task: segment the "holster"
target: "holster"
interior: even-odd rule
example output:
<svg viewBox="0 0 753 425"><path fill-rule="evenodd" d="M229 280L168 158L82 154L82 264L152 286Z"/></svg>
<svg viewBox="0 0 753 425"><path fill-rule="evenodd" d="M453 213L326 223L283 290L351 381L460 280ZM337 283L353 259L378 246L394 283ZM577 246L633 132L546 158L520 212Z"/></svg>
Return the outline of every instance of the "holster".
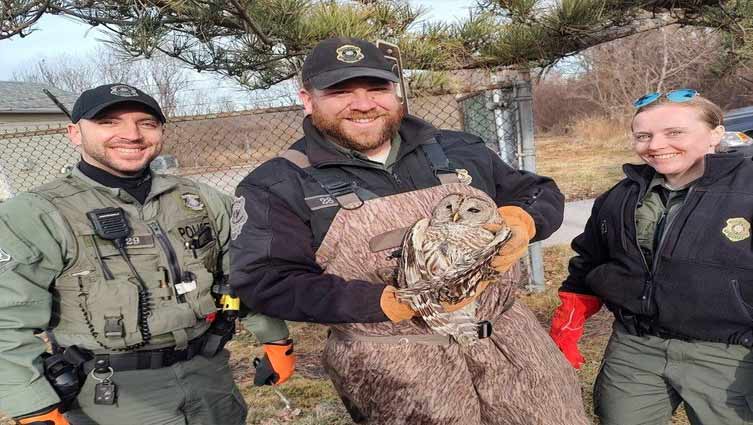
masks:
<svg viewBox="0 0 753 425"><path fill-rule="evenodd" d="M275 371L266 353L261 359L255 358L252 363L255 369L254 385L257 386L272 385L278 380L279 376Z"/></svg>
<svg viewBox="0 0 753 425"><path fill-rule="evenodd" d="M84 354L79 351L76 346L66 347L64 351L51 354L47 353L43 354L44 375L55 391L61 400L60 411L64 412L70 409L82 387L85 379L82 372L83 363L87 360Z"/></svg>
<svg viewBox="0 0 753 425"><path fill-rule="evenodd" d="M235 317L231 318L222 312L218 312L217 316L205 334L206 340L201 352L201 355L205 357L210 358L222 351L224 347L232 338L235 332Z"/></svg>

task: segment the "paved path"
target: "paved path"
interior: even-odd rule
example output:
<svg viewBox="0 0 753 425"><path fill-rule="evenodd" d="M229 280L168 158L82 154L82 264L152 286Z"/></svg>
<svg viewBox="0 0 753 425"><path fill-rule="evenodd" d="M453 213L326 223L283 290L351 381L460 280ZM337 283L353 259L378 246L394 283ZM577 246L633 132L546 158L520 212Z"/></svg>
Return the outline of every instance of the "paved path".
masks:
<svg viewBox="0 0 753 425"><path fill-rule="evenodd" d="M593 203L593 199L571 202L565 203L564 220L560 229L542 243L544 247L553 245L568 244L577 236L582 232L586 222L590 215Z"/></svg>

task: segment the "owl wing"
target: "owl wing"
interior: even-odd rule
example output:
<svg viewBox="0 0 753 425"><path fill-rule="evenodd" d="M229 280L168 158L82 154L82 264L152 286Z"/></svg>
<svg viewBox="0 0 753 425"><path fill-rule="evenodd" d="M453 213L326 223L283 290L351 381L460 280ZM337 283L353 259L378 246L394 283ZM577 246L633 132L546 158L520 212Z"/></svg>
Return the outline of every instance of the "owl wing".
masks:
<svg viewBox="0 0 753 425"><path fill-rule="evenodd" d="M508 229L500 230L491 241L485 244L480 244L473 238L468 242L469 264L449 271L439 276L433 276L431 265L439 266L438 260L431 259L441 255L439 247L442 243L446 243L445 238L431 235L433 229L429 227L429 220L420 220L407 233L403 242L401 265L398 278L400 289L396 293L397 300L410 305L433 331L443 335L450 335L463 345L469 345L477 341L476 319L473 313L475 306L471 304L464 309L453 312L446 312L438 300L457 299L456 302L473 295L477 286L491 270L488 266L492 258L511 235Z"/></svg>
<svg viewBox="0 0 753 425"><path fill-rule="evenodd" d="M475 305L471 304L460 310L452 312L446 312L443 307L429 291L423 291L414 295L410 299L411 306L421 317L424 321L433 331L442 335L451 336L462 345L470 345L478 340L478 335L476 319L474 314L475 310Z"/></svg>
<svg viewBox="0 0 753 425"><path fill-rule="evenodd" d="M398 289L395 294L399 301L407 304L423 317L437 315L444 310L433 294L437 282L430 279L431 273L427 266L427 258L438 243L434 240L427 239L427 231L430 221L429 219L421 219L410 228L403 239L402 250L398 275Z"/></svg>
<svg viewBox="0 0 753 425"><path fill-rule="evenodd" d="M401 288L411 288L418 282L424 280L427 275L425 252L423 248L426 230L429 225L429 219L421 219L414 224L406 233L403 239L402 246L402 254L400 258L400 265L398 275L398 286Z"/></svg>
<svg viewBox="0 0 753 425"><path fill-rule="evenodd" d="M476 252L474 256L475 260L467 265L458 267L444 275L441 281L441 284L437 285L438 297L439 300L452 303L456 303L468 297L475 295L476 288L480 282L488 279L497 273L490 266L491 261L504 244L509 240L512 235L511 231L505 227L497 232L493 240Z"/></svg>

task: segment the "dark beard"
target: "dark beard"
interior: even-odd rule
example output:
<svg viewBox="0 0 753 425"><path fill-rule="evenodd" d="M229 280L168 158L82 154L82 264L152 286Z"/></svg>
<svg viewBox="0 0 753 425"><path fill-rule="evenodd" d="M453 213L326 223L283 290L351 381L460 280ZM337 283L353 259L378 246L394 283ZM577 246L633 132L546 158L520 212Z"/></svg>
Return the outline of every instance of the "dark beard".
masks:
<svg viewBox="0 0 753 425"><path fill-rule="evenodd" d="M330 138L339 145L351 150L362 152L368 151L379 147L383 144L392 140L398 132L404 115L404 110L402 107L397 111L384 114L385 122L380 133L377 138L372 140L356 139L344 131L340 125L341 121L337 117L331 118L323 116L317 107L314 105L311 115L313 126ZM374 114L367 114L352 113L350 118L365 118L374 117Z"/></svg>

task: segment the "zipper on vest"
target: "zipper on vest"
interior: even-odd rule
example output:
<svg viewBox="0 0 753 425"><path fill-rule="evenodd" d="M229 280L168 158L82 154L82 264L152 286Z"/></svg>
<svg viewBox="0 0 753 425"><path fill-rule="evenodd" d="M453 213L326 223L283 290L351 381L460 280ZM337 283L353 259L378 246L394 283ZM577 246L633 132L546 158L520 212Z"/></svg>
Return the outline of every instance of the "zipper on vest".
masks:
<svg viewBox="0 0 753 425"><path fill-rule="evenodd" d="M635 241L648 273L647 277L644 283L644 289L641 297L643 310L648 313L653 292L654 277L658 270L659 261L661 252L664 247L670 231L680 213L684 210L693 191L694 187L690 187L680 208L669 222L664 224L663 234L661 236L658 245L653 253L653 261L650 271L643 253L638 242L636 233ZM666 211L662 213L662 218L665 218ZM637 201L636 206L637 209Z"/></svg>
<svg viewBox="0 0 753 425"><path fill-rule="evenodd" d="M147 224L161 246L166 255L168 261L169 271L171 275L173 286L177 285L183 281L180 266L175 251L166 235L157 222L151 222ZM180 302L185 302L185 296L179 294L177 297Z"/></svg>
<svg viewBox="0 0 753 425"><path fill-rule="evenodd" d="M665 244L667 238L672 227L677 220L683 210L686 206L690 197L693 192L694 187L691 186L688 190L688 193L686 194L682 204L677 211L671 218L667 223L666 220L669 210L669 208L665 208L663 215L665 219L663 233L660 238L658 245L654 254L655 259L659 258L659 254ZM658 261L654 261L654 265L653 268L655 273L657 266ZM668 205L669 207L669 200Z"/></svg>
<svg viewBox="0 0 753 425"><path fill-rule="evenodd" d="M653 282L653 269L655 266L655 262L650 269L647 262L647 261L638 241L637 236L637 226L635 220L635 214L633 214L632 224L634 228L633 230L634 236L633 240L635 245L642 260L646 274L643 289L641 295L641 307L644 312L648 312L653 292L652 288ZM641 193L640 189L634 205L633 206L633 211L637 210L638 206L642 199ZM623 210L621 213L623 216L627 212Z"/></svg>

